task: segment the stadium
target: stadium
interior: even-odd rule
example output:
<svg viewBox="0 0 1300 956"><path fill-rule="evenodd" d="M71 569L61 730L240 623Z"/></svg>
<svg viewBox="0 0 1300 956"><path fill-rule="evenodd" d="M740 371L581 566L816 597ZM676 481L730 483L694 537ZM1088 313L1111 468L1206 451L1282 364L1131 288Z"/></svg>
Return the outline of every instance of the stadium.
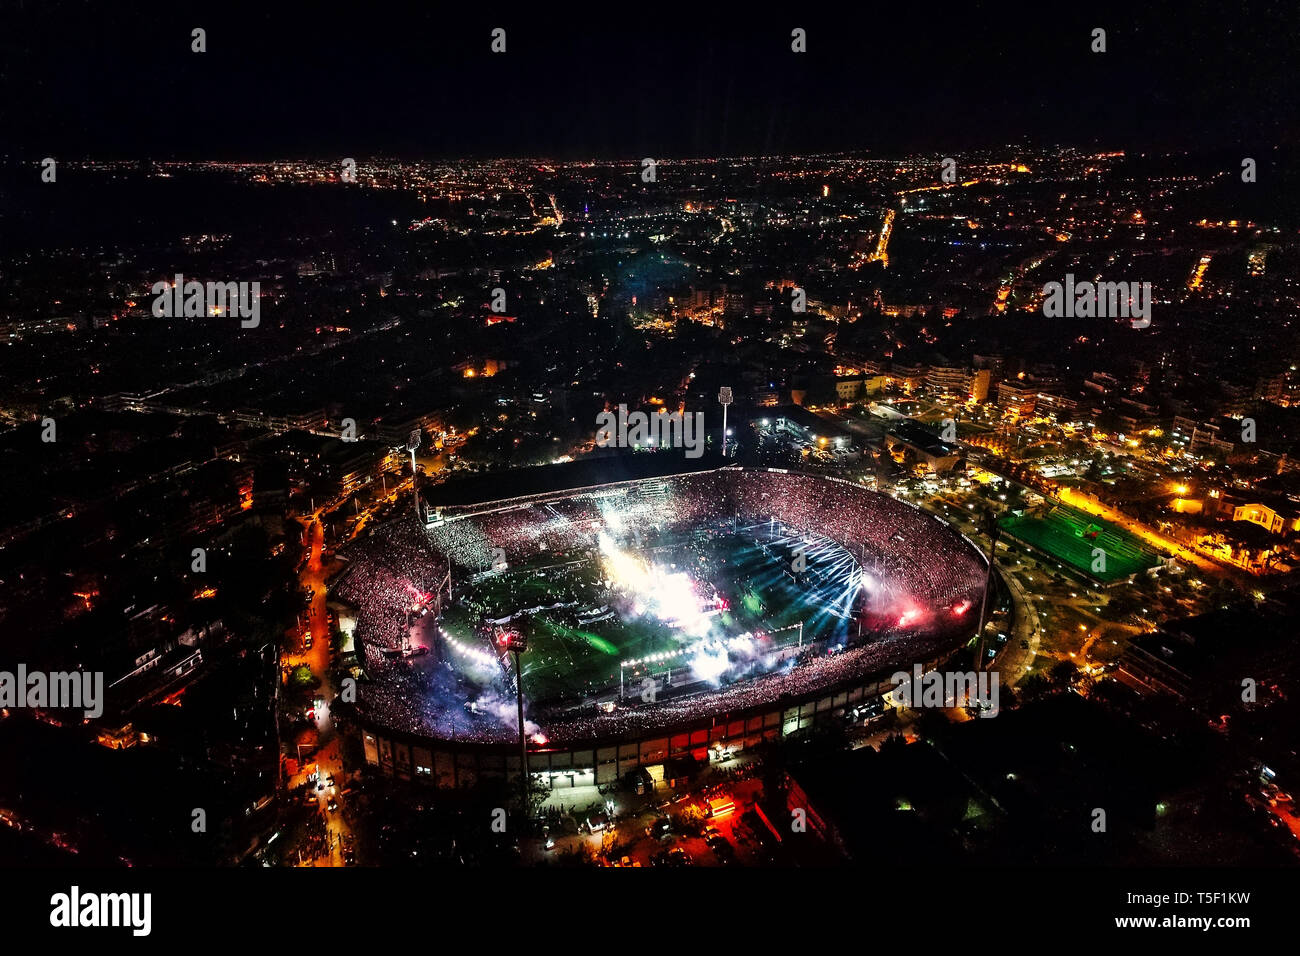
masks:
<svg viewBox="0 0 1300 956"><path fill-rule="evenodd" d="M975 633L987 573L981 551L945 523L903 502L843 480L793 472L699 463L693 472L668 455L647 455L634 465L587 461L452 483L429 491L424 512L381 525L349 549L347 569L330 586L335 599L353 610L360 687L353 715L369 763L390 775L461 787L486 777L517 777L519 761L515 660L503 647L523 639L521 662L529 768L558 785L604 784L638 766L752 746L764 739L800 732L818 721L854 719L890 688L890 673L943 660Z"/></svg>

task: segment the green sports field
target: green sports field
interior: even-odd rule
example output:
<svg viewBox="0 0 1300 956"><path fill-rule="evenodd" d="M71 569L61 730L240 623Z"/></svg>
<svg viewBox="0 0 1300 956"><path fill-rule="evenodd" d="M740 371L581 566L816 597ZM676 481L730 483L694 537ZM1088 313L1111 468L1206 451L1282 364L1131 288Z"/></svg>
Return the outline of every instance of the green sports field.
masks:
<svg viewBox="0 0 1300 956"><path fill-rule="evenodd" d="M475 584L473 598L479 608L458 604L444 612L442 626L459 640L479 647L483 639L474 637L481 614L495 619L524 611L510 624L527 638L529 649L523 659L525 682L532 700L547 700L586 694L619 684L620 662L681 649L683 634L651 615L631 616L618 611L584 624L575 611L603 604L600 566L594 554L568 555L564 561L542 555ZM749 541L728 535L709 541L702 553L712 561L711 573L694 570L713 580L732 601L731 606L717 613L717 627L724 634L775 630L805 620L808 640L830 636L849 626L810 602L810 590L797 586ZM629 670L627 676L639 685L642 673L650 672L662 677L670 666L680 669L686 661L674 657L674 663ZM688 535L671 542L674 559L684 563L701 552L686 549ZM786 630L776 638L782 643L796 641L798 632Z"/></svg>
<svg viewBox="0 0 1300 956"><path fill-rule="evenodd" d="M533 699L547 699L618 683L620 661L671 650L676 646L669 628L651 619L625 621L616 616L584 625L577 620L572 607L550 608L555 602L590 607L599 604L599 566L591 559L558 561L542 556L475 585L475 598L486 606L489 617L498 617L531 608L541 608L522 615L509 625L527 638L529 651L523 658L525 679ZM473 644L478 615L463 606L454 606L444 613L444 628L459 638Z"/></svg>
<svg viewBox="0 0 1300 956"><path fill-rule="evenodd" d="M1136 538L1118 526L1059 504L1043 515L1013 514L1000 521L1004 533L1056 558L1087 575L1104 582L1119 580L1157 565L1160 560ZM1094 552L1099 547L1105 554L1105 572L1093 572Z"/></svg>

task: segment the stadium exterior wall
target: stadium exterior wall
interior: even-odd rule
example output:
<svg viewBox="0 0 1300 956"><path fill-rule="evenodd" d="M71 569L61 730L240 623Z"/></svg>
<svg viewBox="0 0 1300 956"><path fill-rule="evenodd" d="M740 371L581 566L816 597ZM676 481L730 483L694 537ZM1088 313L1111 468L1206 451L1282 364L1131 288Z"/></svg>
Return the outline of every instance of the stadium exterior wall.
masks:
<svg viewBox="0 0 1300 956"><path fill-rule="evenodd" d="M731 751L750 749L763 742L806 732L818 723L844 722L850 710L895 689L888 675L877 672L845 687L815 691L801 697L757 705L719 717L703 717L669 728L634 736L622 734L575 744L529 749L529 769L533 774L546 775L553 788L612 783L637 766L652 766L674 757L697 755L719 743ZM468 788L487 780L517 780L520 762L517 744L462 742L398 732L358 715L348 731L358 736L367 765L387 777L428 783L439 788ZM925 671L938 667L954 652L950 651L922 663Z"/></svg>

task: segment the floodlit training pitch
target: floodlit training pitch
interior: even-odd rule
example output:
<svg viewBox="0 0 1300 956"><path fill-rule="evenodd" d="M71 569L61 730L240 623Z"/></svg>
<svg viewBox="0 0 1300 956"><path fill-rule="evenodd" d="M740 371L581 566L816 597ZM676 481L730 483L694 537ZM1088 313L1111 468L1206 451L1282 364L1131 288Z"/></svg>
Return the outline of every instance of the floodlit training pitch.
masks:
<svg viewBox="0 0 1300 956"><path fill-rule="evenodd" d="M1105 583L1111 583L1156 566L1160 559L1144 546L1140 540L1114 524L1063 505L1056 505L1043 514L1013 514L1000 521L1005 533L1039 550L1084 574ZM1097 549L1104 557L1104 570L1094 570L1098 558Z"/></svg>

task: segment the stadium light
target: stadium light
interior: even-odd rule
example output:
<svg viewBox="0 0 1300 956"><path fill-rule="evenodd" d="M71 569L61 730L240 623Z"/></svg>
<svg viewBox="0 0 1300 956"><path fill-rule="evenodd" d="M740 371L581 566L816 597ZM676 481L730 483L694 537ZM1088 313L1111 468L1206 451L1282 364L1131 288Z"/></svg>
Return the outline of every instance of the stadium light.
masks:
<svg viewBox="0 0 1300 956"><path fill-rule="evenodd" d="M520 785L521 791L521 814L526 816L528 812L529 780L529 769L527 757L527 744L522 685L522 671L520 655L527 650L527 642L524 636L517 631L511 630L503 630L498 634L497 643L505 650L513 654L514 658L517 698L518 729L521 761Z"/></svg>
<svg viewBox="0 0 1300 956"><path fill-rule="evenodd" d="M727 410L729 405L733 403L733 393L731 387L721 387L718 398L719 403L723 406L723 433L722 454L725 459L727 452Z"/></svg>
<svg viewBox="0 0 1300 956"><path fill-rule="evenodd" d="M517 631L509 630L503 630L498 637L498 644L507 650L517 653L524 653L527 649L527 642L525 637Z"/></svg>

